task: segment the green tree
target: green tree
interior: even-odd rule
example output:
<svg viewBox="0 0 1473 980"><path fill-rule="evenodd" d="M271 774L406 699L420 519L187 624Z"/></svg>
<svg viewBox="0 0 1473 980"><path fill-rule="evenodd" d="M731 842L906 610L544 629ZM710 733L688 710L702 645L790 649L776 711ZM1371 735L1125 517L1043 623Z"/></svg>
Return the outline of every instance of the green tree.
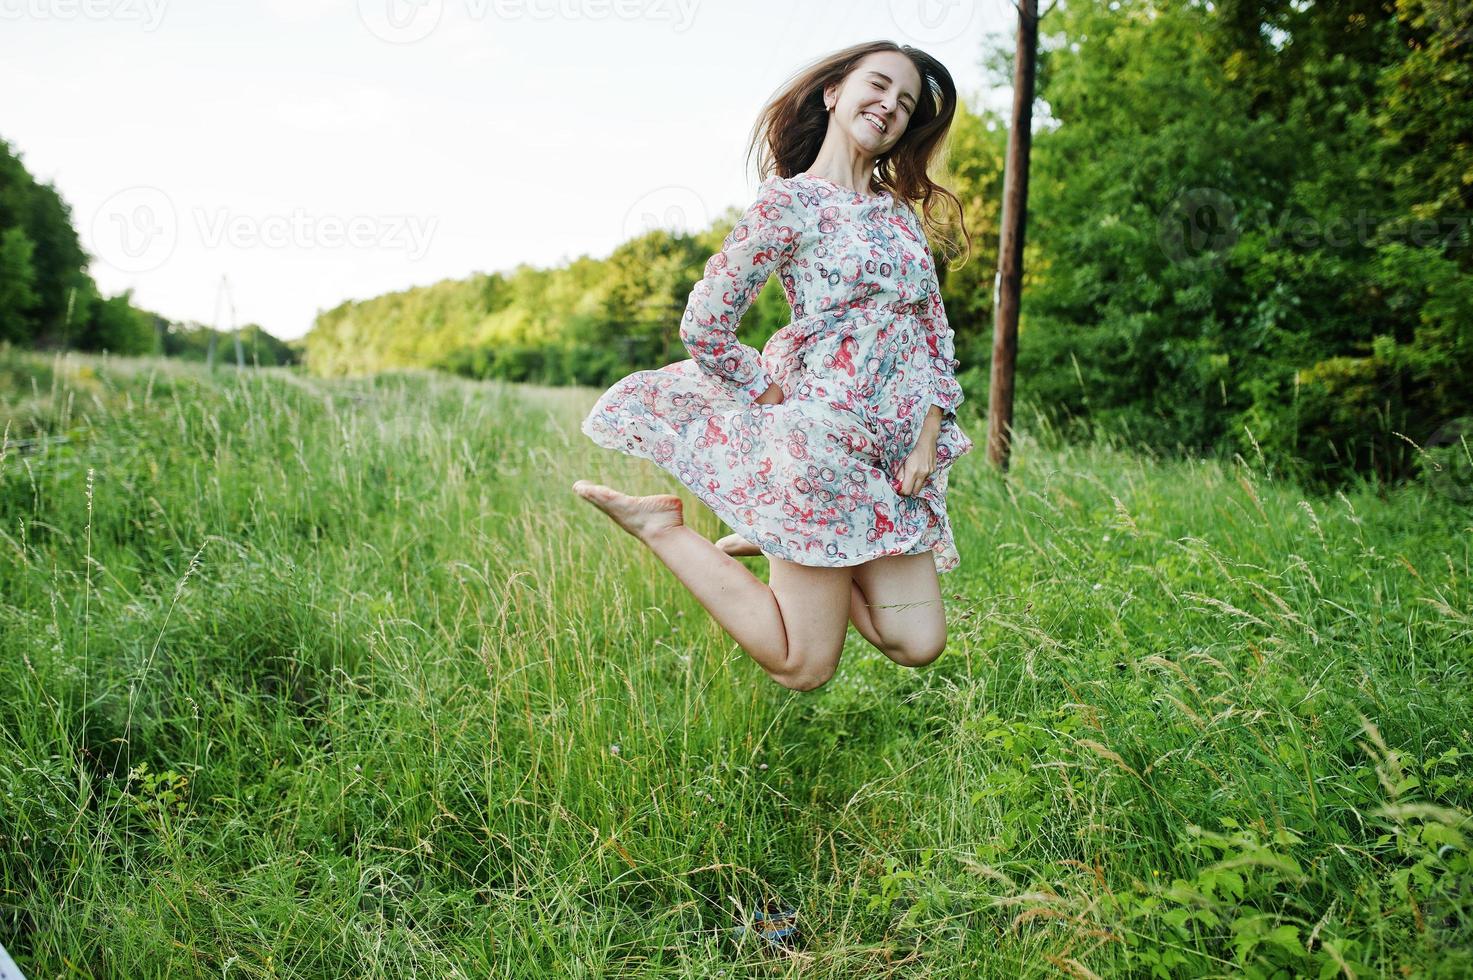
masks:
<svg viewBox="0 0 1473 980"><path fill-rule="evenodd" d="M86 271L87 257L72 226L70 210L52 185L35 182L7 140L0 139L0 228L21 228L34 247L32 258L36 299L25 319L24 334L40 343L66 343L66 314L70 290L90 288L91 280Z"/></svg>
<svg viewBox="0 0 1473 980"><path fill-rule="evenodd" d="M1472 131L1467 66L1453 64L1467 39L1433 44L1418 19L1429 0L1354 0L1332 5L1256 0L1208 3L1120 0L1061 8L1040 56L1039 91L1051 118L1035 142L1030 227L1038 275L1025 299L1019 354L1019 393L1047 407L1067 429L1121 432L1153 448L1265 454L1274 464L1311 482L1332 484L1357 471L1393 478L1410 472L1414 451L1398 433L1427 432L1441 417L1470 411L1464 284L1450 269L1467 261L1466 242L1410 239L1405 228L1418 219L1465 209L1468 141L1449 138Z"/></svg>
<svg viewBox="0 0 1473 980"><path fill-rule="evenodd" d="M152 353L157 350L157 335L150 317L131 306L132 289L113 297L104 299L93 292L86 297L87 311L76 343L81 349L132 355Z"/></svg>
<svg viewBox="0 0 1473 980"><path fill-rule="evenodd" d="M34 288L36 276L32 259L34 247L22 228L14 227L0 230L0 340L20 343L30 340L30 312L34 307L38 298Z"/></svg>

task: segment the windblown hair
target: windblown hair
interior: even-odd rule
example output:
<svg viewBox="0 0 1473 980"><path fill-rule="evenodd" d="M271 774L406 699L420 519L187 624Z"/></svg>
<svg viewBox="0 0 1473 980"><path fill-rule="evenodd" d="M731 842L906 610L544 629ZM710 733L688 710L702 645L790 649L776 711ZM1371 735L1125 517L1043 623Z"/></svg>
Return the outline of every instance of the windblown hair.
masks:
<svg viewBox="0 0 1473 980"><path fill-rule="evenodd" d="M774 174L785 178L806 171L816 158L827 132L830 116L824 102L823 89L840 82L872 52L895 51L909 57L922 80L920 96L903 135L891 149L877 159L873 183L905 202L920 201L927 237L947 260L971 248L960 201L953 192L930 178L932 162L945 159L943 146L956 111L957 95L952 76L939 61L917 48L882 40L854 45L823 57L799 69L768 101L754 126L747 156L757 153L759 180ZM960 229L960 243L948 234L950 225L936 218L941 197L949 201Z"/></svg>

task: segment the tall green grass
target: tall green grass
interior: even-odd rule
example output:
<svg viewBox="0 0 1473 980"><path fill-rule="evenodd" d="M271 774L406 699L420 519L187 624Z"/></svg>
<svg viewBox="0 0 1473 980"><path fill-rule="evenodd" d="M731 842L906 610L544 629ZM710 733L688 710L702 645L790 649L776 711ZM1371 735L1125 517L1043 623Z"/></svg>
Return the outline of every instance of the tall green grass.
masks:
<svg viewBox="0 0 1473 980"><path fill-rule="evenodd" d="M591 446L576 427L597 392L482 384L417 372L326 383L280 369L211 375L190 364L1 352L0 425L12 442L0 470L0 938L32 977L651 976L1466 976L1473 972L1470 516L1463 500L1418 488L1310 499L1249 462L1158 462L1112 446L1069 447L1023 436L1006 477L987 469L982 446L953 470L950 501L964 566L942 578L951 627L947 653L920 671L897 667L852 633L835 680L806 695L773 685L654 558L568 489L581 476L639 493L673 489L653 465ZM728 932L769 899L798 908L799 938L787 953ZM714 538L724 529L682 489L691 523Z"/></svg>

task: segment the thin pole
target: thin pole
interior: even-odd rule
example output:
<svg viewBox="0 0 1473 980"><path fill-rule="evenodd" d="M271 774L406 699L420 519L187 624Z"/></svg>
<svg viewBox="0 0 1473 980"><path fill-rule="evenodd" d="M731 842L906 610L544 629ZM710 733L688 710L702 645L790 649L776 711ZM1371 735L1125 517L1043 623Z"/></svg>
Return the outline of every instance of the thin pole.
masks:
<svg viewBox="0 0 1473 980"><path fill-rule="evenodd" d="M1031 141L1031 111L1034 98L1037 37L1037 0L1023 0L1016 5L1019 12L1012 114L1004 179L1003 209L994 302L995 315L988 417L988 459L995 467L1006 472L1009 463L1013 422L1014 382Z"/></svg>

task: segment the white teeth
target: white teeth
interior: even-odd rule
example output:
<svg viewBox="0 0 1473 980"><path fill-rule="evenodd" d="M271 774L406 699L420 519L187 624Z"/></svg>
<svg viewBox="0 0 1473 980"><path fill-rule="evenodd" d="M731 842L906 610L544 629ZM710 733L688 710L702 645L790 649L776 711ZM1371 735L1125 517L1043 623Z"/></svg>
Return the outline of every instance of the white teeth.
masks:
<svg viewBox="0 0 1473 980"><path fill-rule="evenodd" d="M870 121L875 128L882 133L885 131L885 124L877 117L869 113L862 113L863 117Z"/></svg>

